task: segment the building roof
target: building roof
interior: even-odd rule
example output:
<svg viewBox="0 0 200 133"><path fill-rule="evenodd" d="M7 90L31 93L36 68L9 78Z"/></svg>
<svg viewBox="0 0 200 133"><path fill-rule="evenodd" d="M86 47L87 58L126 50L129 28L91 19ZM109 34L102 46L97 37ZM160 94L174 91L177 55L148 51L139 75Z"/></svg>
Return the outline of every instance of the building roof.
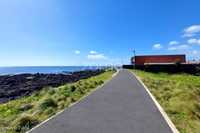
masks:
<svg viewBox="0 0 200 133"><path fill-rule="evenodd" d="M134 57L151 57L149 56L154 57L168 56L187 56L184 54L170 54L172 55L168 54L170 55L137 55Z"/></svg>

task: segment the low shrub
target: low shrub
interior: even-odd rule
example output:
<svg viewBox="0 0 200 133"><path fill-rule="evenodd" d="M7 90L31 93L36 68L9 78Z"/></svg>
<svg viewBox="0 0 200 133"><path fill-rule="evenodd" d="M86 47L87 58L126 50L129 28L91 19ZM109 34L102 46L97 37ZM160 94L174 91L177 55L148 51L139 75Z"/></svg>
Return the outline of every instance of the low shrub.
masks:
<svg viewBox="0 0 200 133"><path fill-rule="evenodd" d="M44 111L45 114L51 116L55 114L56 112L56 110L54 108L50 107Z"/></svg>
<svg viewBox="0 0 200 133"><path fill-rule="evenodd" d="M71 100L72 103L76 102L78 100L74 97L72 97Z"/></svg>
<svg viewBox="0 0 200 133"><path fill-rule="evenodd" d="M65 103L66 102L62 101L58 103L58 109L64 109L65 107Z"/></svg>
<svg viewBox="0 0 200 133"><path fill-rule="evenodd" d="M105 82L103 80L99 80L99 84L103 84Z"/></svg>
<svg viewBox="0 0 200 133"><path fill-rule="evenodd" d="M78 81L78 85L82 86L84 83L83 81Z"/></svg>
<svg viewBox="0 0 200 133"><path fill-rule="evenodd" d="M71 92L74 92L76 90L76 86L75 85L71 85L73 86L70 86L71 90Z"/></svg>
<svg viewBox="0 0 200 133"><path fill-rule="evenodd" d="M64 97L69 97L71 92L71 88L68 87L70 86L65 85L67 86L65 86L59 90L59 94L66 96Z"/></svg>
<svg viewBox="0 0 200 133"><path fill-rule="evenodd" d="M79 90L81 94L85 94L87 92L82 88L79 89Z"/></svg>
<svg viewBox="0 0 200 133"><path fill-rule="evenodd" d="M57 92L53 89L50 89L48 92L49 95L52 95L56 93Z"/></svg>
<svg viewBox="0 0 200 133"><path fill-rule="evenodd" d="M94 81L94 83L96 86L100 84L99 83L98 81Z"/></svg>
<svg viewBox="0 0 200 133"><path fill-rule="evenodd" d="M95 88L95 86L92 82L89 86L89 88L92 88L90 89Z"/></svg>
<svg viewBox="0 0 200 133"><path fill-rule="evenodd" d="M37 97L41 94L39 93L41 92L37 91L33 93L32 97Z"/></svg>
<svg viewBox="0 0 200 133"><path fill-rule="evenodd" d="M57 107L57 105L55 101L51 98L47 98L43 100L39 106L42 110L44 110L50 107L55 107L53 108Z"/></svg>
<svg viewBox="0 0 200 133"><path fill-rule="evenodd" d="M56 102L65 101L66 101L67 97L63 95L61 95L56 98Z"/></svg>
<svg viewBox="0 0 200 133"><path fill-rule="evenodd" d="M15 132L21 132L19 133L27 131L39 123L39 121L31 116L29 115L25 115L15 121L14 124L15 122L14 126L15 124L14 128L15 126Z"/></svg>
<svg viewBox="0 0 200 133"><path fill-rule="evenodd" d="M22 105L19 109L19 111L25 111L29 110L33 108L33 105L31 104L24 104L26 105Z"/></svg>
<svg viewBox="0 0 200 133"><path fill-rule="evenodd" d="M85 81L84 84L85 86L89 86L87 85L91 84L87 81Z"/></svg>

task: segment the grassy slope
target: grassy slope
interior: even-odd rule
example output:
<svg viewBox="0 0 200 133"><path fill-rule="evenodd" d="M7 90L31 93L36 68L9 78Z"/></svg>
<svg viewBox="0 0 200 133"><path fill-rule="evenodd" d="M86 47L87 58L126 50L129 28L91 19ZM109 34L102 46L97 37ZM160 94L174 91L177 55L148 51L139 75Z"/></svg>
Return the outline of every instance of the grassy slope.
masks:
<svg viewBox="0 0 200 133"><path fill-rule="evenodd" d="M151 73L137 70L133 70L142 80L159 102L165 110L173 122L181 133L200 133L200 77L187 74L177 74L155 73Z"/></svg>
<svg viewBox="0 0 200 133"><path fill-rule="evenodd" d="M5 130L10 133L17 132L24 132L30 128L34 126L67 107L71 104L77 101L82 97L87 94L98 86L102 84L107 80L111 78L111 77L114 72L113 71L109 71L94 77L88 79L84 79L79 81L75 83L69 84L56 88L45 88L42 90L33 94L33 95L15 100L5 104L0 104L0 127L0 132L4 132L1 129Z"/></svg>

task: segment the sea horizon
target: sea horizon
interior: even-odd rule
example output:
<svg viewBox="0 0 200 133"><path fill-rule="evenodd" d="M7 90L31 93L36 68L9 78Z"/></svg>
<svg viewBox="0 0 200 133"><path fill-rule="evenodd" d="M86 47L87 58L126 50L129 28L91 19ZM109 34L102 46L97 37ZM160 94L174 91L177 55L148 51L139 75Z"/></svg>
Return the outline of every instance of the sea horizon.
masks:
<svg viewBox="0 0 200 133"><path fill-rule="evenodd" d="M110 67L108 66L0 66L0 75L4 75L17 74L21 74L28 73L32 74L39 73L49 74L54 73L54 74L57 73L63 73L79 71L88 70L102 69L100 68Z"/></svg>

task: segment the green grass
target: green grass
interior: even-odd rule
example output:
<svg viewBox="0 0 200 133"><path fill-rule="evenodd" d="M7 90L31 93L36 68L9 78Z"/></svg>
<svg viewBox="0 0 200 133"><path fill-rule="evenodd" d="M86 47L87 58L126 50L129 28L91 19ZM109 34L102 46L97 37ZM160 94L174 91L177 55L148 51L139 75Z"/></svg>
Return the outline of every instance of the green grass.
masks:
<svg viewBox="0 0 200 133"><path fill-rule="evenodd" d="M50 117L54 115L58 112L63 110L73 103L76 102L85 95L92 91L93 90L98 86L102 84L107 80L110 79L114 71L107 71L99 75L86 79L80 80L80 81L55 88L48 87L43 89L40 91L36 92L30 96L24 97L17 100L10 101L9 103L1 104L0 105L0 132L12 133L16 133L18 132L22 133L26 131L40 123Z"/></svg>
<svg viewBox="0 0 200 133"><path fill-rule="evenodd" d="M134 70L135 74L139 76L147 87L149 88L151 92L156 98L164 109L173 122L177 128L181 133L200 133L200 76L196 76L188 74L177 74L157 73L153 73L136 70Z"/></svg>

